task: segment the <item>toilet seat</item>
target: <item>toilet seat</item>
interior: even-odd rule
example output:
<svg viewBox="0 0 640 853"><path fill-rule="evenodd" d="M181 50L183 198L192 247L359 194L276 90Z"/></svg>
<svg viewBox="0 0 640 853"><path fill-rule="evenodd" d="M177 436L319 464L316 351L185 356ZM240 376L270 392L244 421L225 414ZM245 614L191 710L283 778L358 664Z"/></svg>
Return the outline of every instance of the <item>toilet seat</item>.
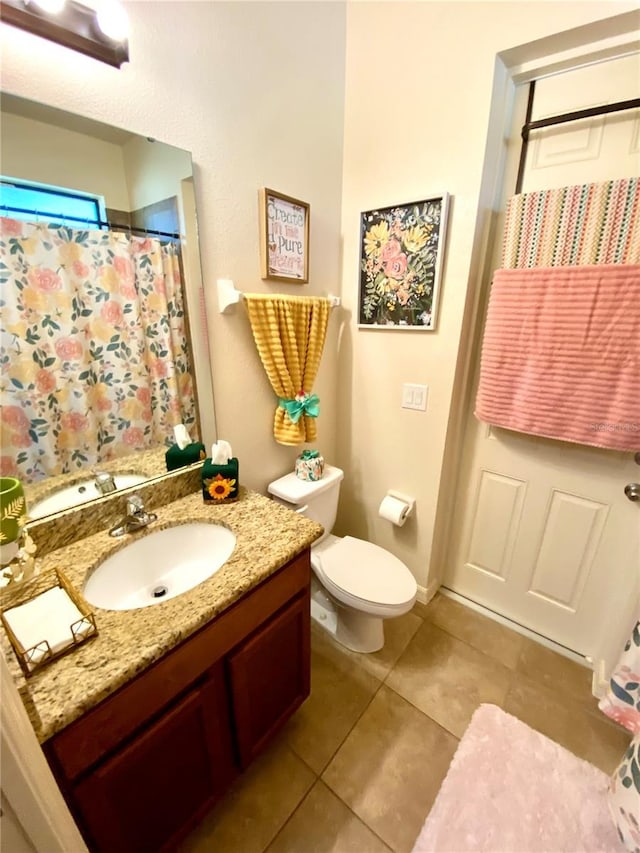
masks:
<svg viewBox="0 0 640 853"><path fill-rule="evenodd" d="M388 551L372 543L349 536L342 538L331 535L312 549L311 563L319 578L329 592L339 601L346 605L365 612L385 617L403 614L412 606L417 594L417 585L415 579L405 564Z"/></svg>

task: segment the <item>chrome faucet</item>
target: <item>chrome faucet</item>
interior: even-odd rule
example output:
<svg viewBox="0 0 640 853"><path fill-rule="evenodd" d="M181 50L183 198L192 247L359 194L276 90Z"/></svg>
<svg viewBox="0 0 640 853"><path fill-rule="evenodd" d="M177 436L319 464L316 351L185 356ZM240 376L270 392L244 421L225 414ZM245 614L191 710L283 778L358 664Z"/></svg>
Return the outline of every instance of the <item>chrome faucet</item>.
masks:
<svg viewBox="0 0 640 853"><path fill-rule="evenodd" d="M106 472L94 471L96 488L100 493L102 495L106 495L116 491L116 486L113 475Z"/></svg>
<svg viewBox="0 0 640 853"><path fill-rule="evenodd" d="M157 519L157 514L147 512L144 507L143 499L137 493L126 497L126 514L114 527L109 530L109 536L118 537L140 530Z"/></svg>

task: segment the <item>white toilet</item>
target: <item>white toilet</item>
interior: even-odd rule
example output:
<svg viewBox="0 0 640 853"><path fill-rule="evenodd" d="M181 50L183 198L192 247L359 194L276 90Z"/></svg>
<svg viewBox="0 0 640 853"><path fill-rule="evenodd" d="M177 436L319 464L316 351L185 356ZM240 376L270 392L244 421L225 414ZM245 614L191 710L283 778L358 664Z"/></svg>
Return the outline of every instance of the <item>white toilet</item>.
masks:
<svg viewBox="0 0 640 853"><path fill-rule="evenodd" d="M379 650L384 644L383 619L399 616L409 611L415 602L417 591L416 579L402 562L386 550L369 542L348 536L340 538L330 533L335 521L343 470L326 465L322 479L315 482L301 480L291 472L268 485L268 492L279 502L323 525L325 532L311 547L311 563L315 576L312 580L311 616L343 645L355 651L368 653Z"/></svg>

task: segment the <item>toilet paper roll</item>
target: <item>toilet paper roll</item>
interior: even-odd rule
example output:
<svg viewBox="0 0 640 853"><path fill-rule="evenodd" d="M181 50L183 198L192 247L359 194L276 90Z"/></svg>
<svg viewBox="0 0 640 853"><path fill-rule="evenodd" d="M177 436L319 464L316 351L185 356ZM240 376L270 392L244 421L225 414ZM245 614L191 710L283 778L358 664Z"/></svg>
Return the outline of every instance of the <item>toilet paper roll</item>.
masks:
<svg viewBox="0 0 640 853"><path fill-rule="evenodd" d="M379 508L379 516L389 521L397 526L403 526L406 521L411 510L411 505L407 502L399 499L390 495L388 495L383 498Z"/></svg>

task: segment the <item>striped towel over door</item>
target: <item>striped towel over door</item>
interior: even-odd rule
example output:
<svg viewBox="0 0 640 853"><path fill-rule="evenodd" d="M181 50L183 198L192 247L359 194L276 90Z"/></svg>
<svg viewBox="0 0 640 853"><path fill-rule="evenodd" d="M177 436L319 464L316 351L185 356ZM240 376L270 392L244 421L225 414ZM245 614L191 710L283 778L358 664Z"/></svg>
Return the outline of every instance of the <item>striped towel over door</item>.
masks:
<svg viewBox="0 0 640 853"><path fill-rule="evenodd" d="M598 264L640 264L640 178L626 178L619 180L530 192L511 197L507 206L503 245L502 269L565 266L581 266Z"/></svg>

